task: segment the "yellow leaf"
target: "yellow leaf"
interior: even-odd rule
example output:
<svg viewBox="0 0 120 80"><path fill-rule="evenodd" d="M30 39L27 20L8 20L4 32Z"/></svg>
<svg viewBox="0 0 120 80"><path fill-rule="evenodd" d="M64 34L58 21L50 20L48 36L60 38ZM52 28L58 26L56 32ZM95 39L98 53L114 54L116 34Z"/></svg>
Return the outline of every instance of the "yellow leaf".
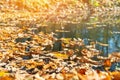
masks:
<svg viewBox="0 0 120 80"><path fill-rule="evenodd" d="M14 52L13 50L8 50L8 51L10 54Z"/></svg>
<svg viewBox="0 0 120 80"><path fill-rule="evenodd" d="M55 51L54 56L61 59L67 59L68 57L68 55L63 53L56 52Z"/></svg>
<svg viewBox="0 0 120 80"><path fill-rule="evenodd" d="M4 72L6 71L1 71L0 73L0 77L3 76L7 75L9 73Z"/></svg>
<svg viewBox="0 0 120 80"><path fill-rule="evenodd" d="M63 42L67 44L70 43L71 38L63 38Z"/></svg>

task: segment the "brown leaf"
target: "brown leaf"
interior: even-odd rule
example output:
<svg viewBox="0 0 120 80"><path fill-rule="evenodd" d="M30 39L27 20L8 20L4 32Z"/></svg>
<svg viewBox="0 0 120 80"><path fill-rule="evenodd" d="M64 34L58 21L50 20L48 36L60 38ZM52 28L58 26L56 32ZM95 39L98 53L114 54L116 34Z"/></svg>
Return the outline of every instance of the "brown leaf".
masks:
<svg viewBox="0 0 120 80"><path fill-rule="evenodd" d="M16 80L12 77L8 76L3 76L5 77L0 77L0 80Z"/></svg>
<svg viewBox="0 0 120 80"><path fill-rule="evenodd" d="M78 72L80 74L85 75L86 69L82 68L84 69L79 69Z"/></svg>
<svg viewBox="0 0 120 80"><path fill-rule="evenodd" d="M116 71L111 73L113 77L113 79L111 80L120 80L120 72Z"/></svg>
<svg viewBox="0 0 120 80"><path fill-rule="evenodd" d="M107 59L105 60L103 65L106 67L110 67L112 64L110 60L111 59Z"/></svg>

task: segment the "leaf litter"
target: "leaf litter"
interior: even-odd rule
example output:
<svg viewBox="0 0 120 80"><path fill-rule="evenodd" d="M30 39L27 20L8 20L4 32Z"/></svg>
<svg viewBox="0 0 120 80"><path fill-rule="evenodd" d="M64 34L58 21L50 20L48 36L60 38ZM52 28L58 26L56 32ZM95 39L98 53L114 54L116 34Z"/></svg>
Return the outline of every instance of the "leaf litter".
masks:
<svg viewBox="0 0 120 80"><path fill-rule="evenodd" d="M113 53L111 54L107 57L100 56L101 52L93 47L93 43L92 45L85 46L82 40L83 39L71 39L63 38L61 39L62 47L62 51L52 51L54 43L60 39L56 39L52 34L54 33L47 34L40 32L37 34L30 33L24 34L24 28L19 29L18 34L15 33L18 32L14 30L9 32L9 29L3 28L1 30L1 40L0 46L1 44L0 55L0 80L23 80L27 79L36 80L69 80L73 79L78 80L87 80L85 79L94 80L116 80L116 76L118 80L119 78L120 80L119 75L120 74L119 69L116 68L112 69L113 64L119 64L120 58L120 57L119 53ZM26 38L26 36L31 38L30 40L26 39L23 42L22 40L16 41L16 39L21 38ZM79 48L80 46L84 48L81 51ZM96 56L97 60L96 60L92 58ZM21 36L20 37L18 36L19 32Z"/></svg>

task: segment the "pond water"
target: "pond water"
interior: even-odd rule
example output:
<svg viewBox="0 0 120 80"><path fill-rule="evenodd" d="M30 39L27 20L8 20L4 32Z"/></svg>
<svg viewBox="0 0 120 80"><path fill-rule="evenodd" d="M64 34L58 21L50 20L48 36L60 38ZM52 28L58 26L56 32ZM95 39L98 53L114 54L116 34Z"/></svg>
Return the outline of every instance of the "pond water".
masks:
<svg viewBox="0 0 120 80"><path fill-rule="evenodd" d="M89 45L91 41L97 42L96 47L98 50L102 51L104 56L106 56L111 53L114 52L120 52L120 16L118 15L112 16L114 15L109 15L111 16L96 16L98 17L94 16L91 16L86 20L78 24L69 23L65 24L67 25L61 26L55 24L46 28L42 28L41 30L47 32L54 32L56 33L58 38L64 37L65 38L80 38L84 40L85 45ZM59 32L56 30L64 30L64 32Z"/></svg>

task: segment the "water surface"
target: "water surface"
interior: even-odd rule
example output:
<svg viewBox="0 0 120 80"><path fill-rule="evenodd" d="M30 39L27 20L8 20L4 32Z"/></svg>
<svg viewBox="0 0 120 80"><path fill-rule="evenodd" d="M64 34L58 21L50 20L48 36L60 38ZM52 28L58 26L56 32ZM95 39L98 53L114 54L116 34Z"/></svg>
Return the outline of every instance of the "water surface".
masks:
<svg viewBox="0 0 120 80"><path fill-rule="evenodd" d="M111 53L114 52L120 52L120 16L118 15L109 15L105 16L91 16L86 20L80 23L76 24L72 23L68 23L63 26L57 25L59 24L54 24L46 28L41 28L42 31L49 32L54 32L56 33L58 38L64 37L67 38L80 38L84 40L85 45L89 45L91 41L97 42L100 44L96 44L96 47L97 49L102 51L104 56L106 56ZM64 30L63 32L55 31L57 30Z"/></svg>

